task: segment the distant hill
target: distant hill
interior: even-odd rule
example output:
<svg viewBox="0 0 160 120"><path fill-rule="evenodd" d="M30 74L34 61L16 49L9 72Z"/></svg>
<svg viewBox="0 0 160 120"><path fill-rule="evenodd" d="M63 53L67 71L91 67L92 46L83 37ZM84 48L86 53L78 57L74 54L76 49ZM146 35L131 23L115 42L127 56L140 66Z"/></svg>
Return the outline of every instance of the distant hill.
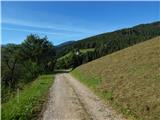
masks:
<svg viewBox="0 0 160 120"><path fill-rule="evenodd" d="M160 120L160 81L160 37L157 37L147 41L119 51L105 56L78 67L71 73L82 82L88 86L101 97L105 100L111 102L114 107L119 111L123 113L127 116L131 116L139 120Z"/></svg>
<svg viewBox="0 0 160 120"><path fill-rule="evenodd" d="M66 41L68 42L64 42L56 46L58 48L66 46L74 43L76 41Z"/></svg>
<svg viewBox="0 0 160 120"><path fill-rule="evenodd" d="M106 42L110 40L113 40L118 39L116 40L123 39L138 39L142 39L143 36L143 39L148 40L150 38L156 37L156 36L160 35L160 21L156 21L158 22L155 22L147 24L142 24L134 26L134 27L122 29L121 30L117 30L113 32L109 32L97 35L83 39L78 41L72 42L70 44L63 46L63 49L61 49L61 52L63 52L63 50L69 50L71 47L76 48L82 49L83 48L97 48L101 45L106 43Z"/></svg>
<svg viewBox="0 0 160 120"><path fill-rule="evenodd" d="M84 55L79 58L80 60L77 65L83 64L103 56L117 51L133 45L150 39L160 35L160 22L158 21L159 22L155 22L147 24L142 24L129 28L127 28L115 31L97 35L92 37L87 38L82 40L76 41L72 43L67 45L63 45L62 47L57 48L57 58L60 58L64 56L74 50L76 50L94 48L94 51L90 52L88 52ZM72 60L68 63L71 64Z"/></svg>

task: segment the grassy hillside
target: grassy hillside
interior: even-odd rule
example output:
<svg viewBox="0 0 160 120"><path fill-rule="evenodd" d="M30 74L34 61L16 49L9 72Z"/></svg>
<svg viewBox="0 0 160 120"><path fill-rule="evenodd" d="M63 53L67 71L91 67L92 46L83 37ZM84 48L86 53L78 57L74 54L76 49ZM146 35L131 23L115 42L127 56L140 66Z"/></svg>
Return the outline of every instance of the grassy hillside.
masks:
<svg viewBox="0 0 160 120"><path fill-rule="evenodd" d="M89 48L87 49L80 49L80 52L84 53L88 52L92 51L90 52L94 51L94 48Z"/></svg>
<svg viewBox="0 0 160 120"><path fill-rule="evenodd" d="M2 104L2 119L5 120L27 120L36 119L36 118L38 114L41 110L43 103L46 98L45 98L48 93L49 87L52 85L53 81L53 75L45 75L41 76L36 80L30 84L25 86L24 89L19 92L19 96L18 93L14 98L10 99L7 103Z"/></svg>
<svg viewBox="0 0 160 120"><path fill-rule="evenodd" d="M68 69L73 67L74 62L74 58L76 51L69 51L71 52L67 53L63 56L57 59L56 65L55 68L58 69ZM80 49L79 52L79 56L83 56L91 52L94 52L95 49L94 48L90 48L88 49Z"/></svg>
<svg viewBox="0 0 160 120"><path fill-rule="evenodd" d="M93 61L86 64L80 66L73 70L71 74L77 78L82 82L91 88L96 93L105 100L111 103L119 111L123 113L127 116L133 117L134 119L143 120L159 120L160 118L160 61L160 36L150 40L136 45L122 50L109 55L105 56Z"/></svg>
<svg viewBox="0 0 160 120"><path fill-rule="evenodd" d="M90 48L86 49L80 49L80 52L82 53L91 52L89 51L94 51L94 48ZM68 53L63 56L57 59L59 60L64 59L71 56L71 52Z"/></svg>

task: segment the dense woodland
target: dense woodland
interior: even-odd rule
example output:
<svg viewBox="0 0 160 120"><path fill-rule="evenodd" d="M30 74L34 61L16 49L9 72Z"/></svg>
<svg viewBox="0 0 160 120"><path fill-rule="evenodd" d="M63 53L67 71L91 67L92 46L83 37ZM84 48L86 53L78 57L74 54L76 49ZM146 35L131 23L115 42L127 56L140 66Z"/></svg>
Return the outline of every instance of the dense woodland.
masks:
<svg viewBox="0 0 160 120"><path fill-rule="evenodd" d="M75 42L72 43L68 45L61 46L56 48L57 53L57 57L60 58L66 54L70 52L72 53L71 55L62 59L57 60L56 68L73 68L77 66L85 63L103 56L114 52L125 48L144 41L148 40L152 38L160 35L160 22L156 22L148 24L143 24L129 28L124 29L115 31L114 32L106 33L98 35L91 37ZM87 49L89 48L93 48L96 50L83 53L79 53L77 56L76 54L77 50L82 49Z"/></svg>
<svg viewBox="0 0 160 120"><path fill-rule="evenodd" d="M54 70L55 60L55 49L51 42L50 43L47 39L47 37L41 38L39 36L35 35L28 35L25 41L18 45L14 44L12 44L2 45L1 49L2 55L1 71L2 87L2 102L8 101L9 97L13 96L16 91L17 87L18 88L22 89L24 85L32 81L38 76L41 74L48 73Z"/></svg>

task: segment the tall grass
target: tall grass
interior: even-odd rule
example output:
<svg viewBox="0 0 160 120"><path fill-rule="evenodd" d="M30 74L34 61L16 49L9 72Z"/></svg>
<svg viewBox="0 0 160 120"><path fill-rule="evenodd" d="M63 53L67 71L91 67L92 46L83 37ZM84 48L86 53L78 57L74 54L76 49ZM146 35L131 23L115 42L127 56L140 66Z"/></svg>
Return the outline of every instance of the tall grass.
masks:
<svg viewBox="0 0 160 120"><path fill-rule="evenodd" d="M15 97L11 99L6 103L2 104L2 119L5 120L27 120L36 119L36 118L42 107L44 101L48 92L50 86L52 85L53 81L53 75L44 75L39 77L36 80L30 84L25 86L23 90L19 91Z"/></svg>

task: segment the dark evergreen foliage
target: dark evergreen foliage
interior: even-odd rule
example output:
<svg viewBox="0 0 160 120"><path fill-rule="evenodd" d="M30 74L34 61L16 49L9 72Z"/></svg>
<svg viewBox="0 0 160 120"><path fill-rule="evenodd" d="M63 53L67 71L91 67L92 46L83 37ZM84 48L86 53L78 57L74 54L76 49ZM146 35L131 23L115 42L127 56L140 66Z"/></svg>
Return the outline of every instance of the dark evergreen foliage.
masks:
<svg viewBox="0 0 160 120"><path fill-rule="evenodd" d="M160 35L160 22L156 22L148 24L143 24L129 28L124 29L115 31L114 32L106 33L98 35L81 40L73 43L73 44L62 46L59 48L57 48L57 57L60 57L71 51L78 49L82 49L95 48L95 51L93 52L88 52L84 54L81 54L79 60L76 60L81 64L76 64L76 66L85 63L103 56L114 52L125 48L141 42L148 40L152 38ZM71 67L69 61L68 60L67 65L68 63L67 68L69 68ZM60 62L66 61L68 59L62 59L64 60ZM60 67L63 68L63 66ZM72 61L71 59L70 61Z"/></svg>

